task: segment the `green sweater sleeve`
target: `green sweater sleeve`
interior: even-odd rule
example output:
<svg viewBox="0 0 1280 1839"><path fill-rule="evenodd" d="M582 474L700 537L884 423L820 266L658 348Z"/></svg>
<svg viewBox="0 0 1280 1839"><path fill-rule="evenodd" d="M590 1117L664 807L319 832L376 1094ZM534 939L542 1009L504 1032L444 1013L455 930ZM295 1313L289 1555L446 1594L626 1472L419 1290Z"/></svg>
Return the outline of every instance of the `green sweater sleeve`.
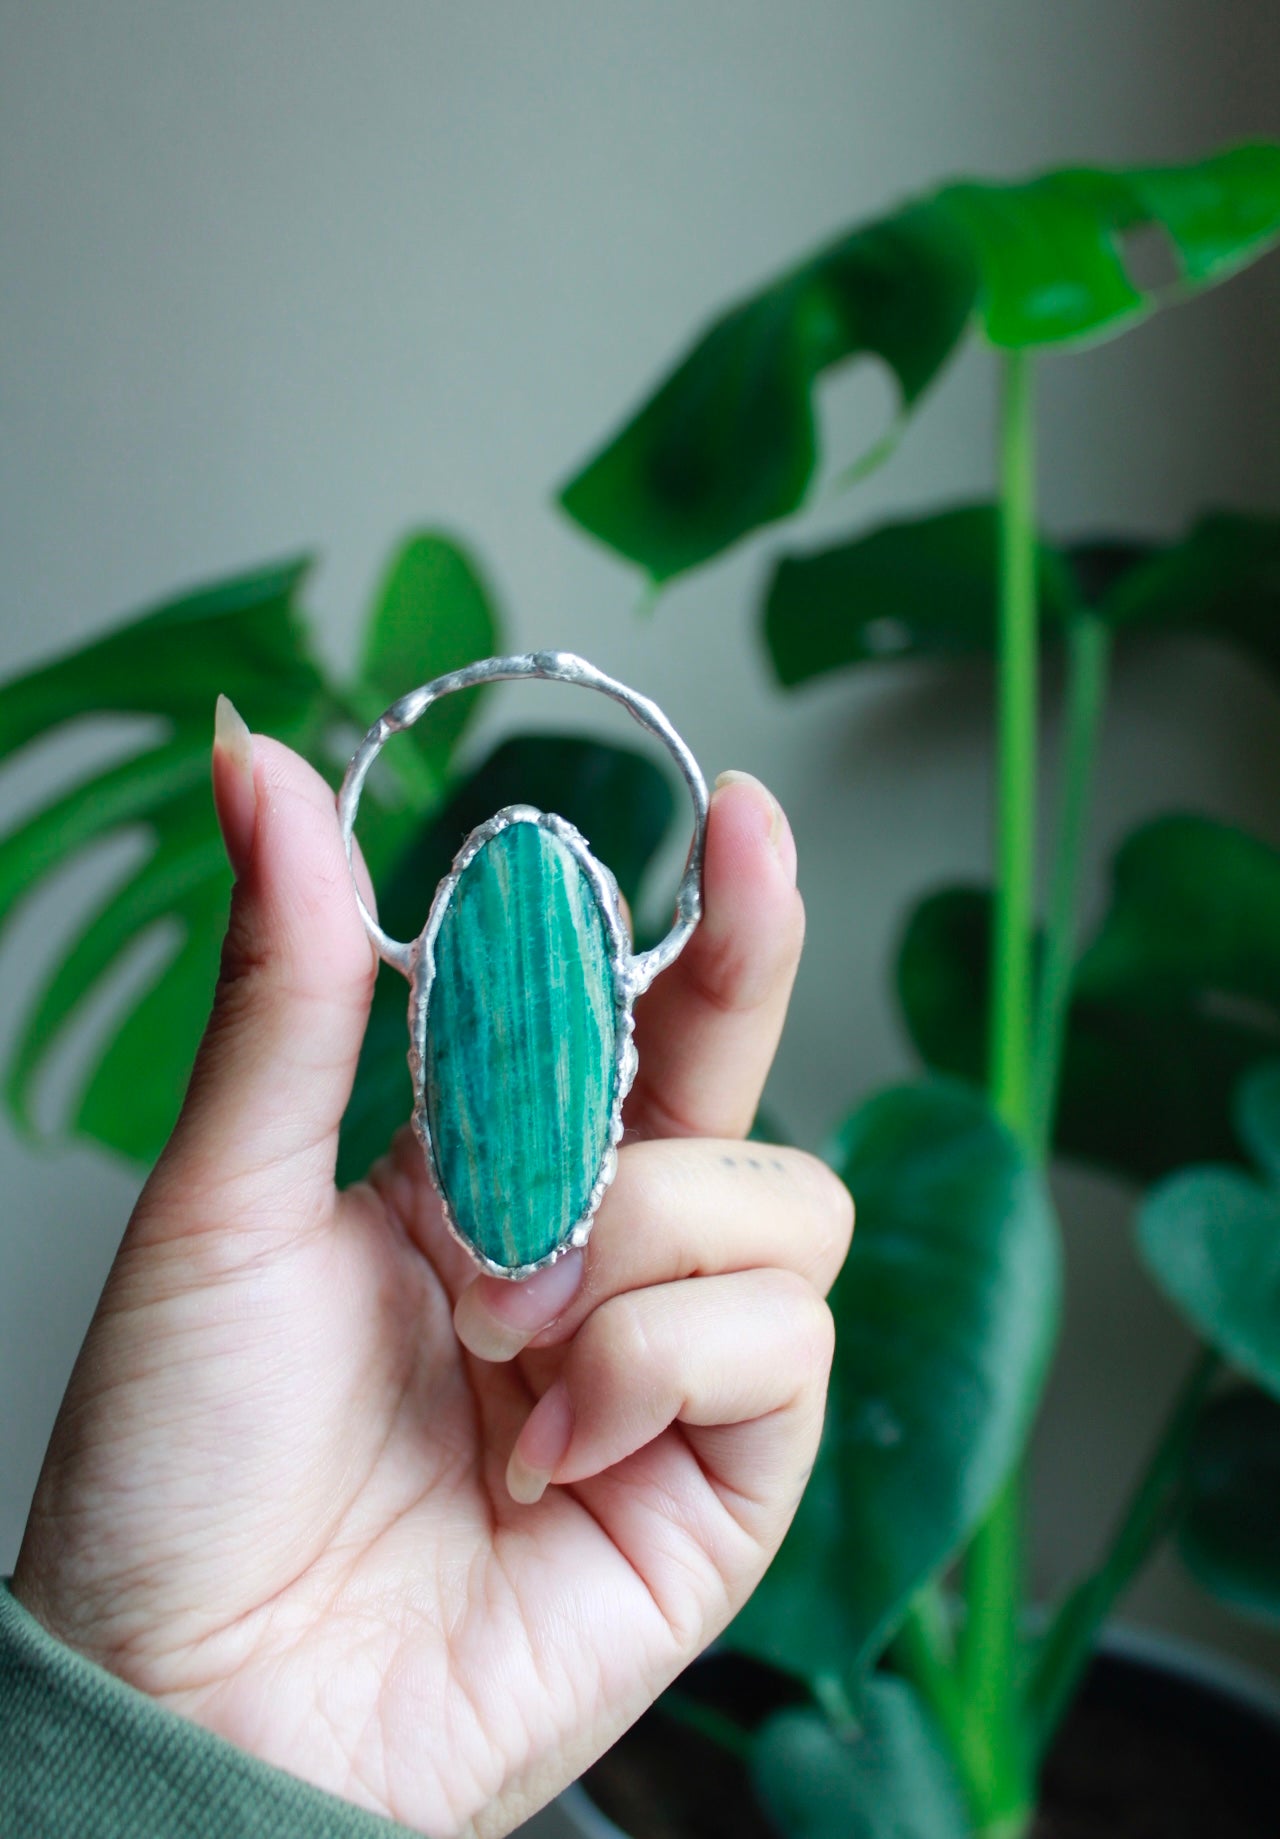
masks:
<svg viewBox="0 0 1280 1839"><path fill-rule="evenodd" d="M253 1758L204 1729L175 1715L55 1640L14 1599L6 1583L0 1582L0 1834L5 1839L394 1839L408 1830L351 1806Z"/></svg>

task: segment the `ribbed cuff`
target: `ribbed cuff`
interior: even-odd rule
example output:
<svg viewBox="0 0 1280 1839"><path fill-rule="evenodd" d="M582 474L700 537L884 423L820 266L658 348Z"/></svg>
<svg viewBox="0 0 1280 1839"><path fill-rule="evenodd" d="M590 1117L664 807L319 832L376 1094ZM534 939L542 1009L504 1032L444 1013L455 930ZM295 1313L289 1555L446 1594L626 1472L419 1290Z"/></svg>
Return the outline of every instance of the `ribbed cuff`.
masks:
<svg viewBox="0 0 1280 1839"><path fill-rule="evenodd" d="M14 1598L4 1581L0 1585L0 1834L6 1839L392 1839L408 1830L354 1807L248 1755L213 1734L167 1710L54 1639Z"/></svg>

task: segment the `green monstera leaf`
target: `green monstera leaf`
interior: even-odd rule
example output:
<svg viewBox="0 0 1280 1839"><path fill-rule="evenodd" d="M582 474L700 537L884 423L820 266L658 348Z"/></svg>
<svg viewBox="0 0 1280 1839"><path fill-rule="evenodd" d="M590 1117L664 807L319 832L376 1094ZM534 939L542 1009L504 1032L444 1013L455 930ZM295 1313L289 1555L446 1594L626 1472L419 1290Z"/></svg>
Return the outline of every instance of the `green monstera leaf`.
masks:
<svg viewBox="0 0 1280 1839"><path fill-rule="evenodd" d="M1280 1622L1280 1543L1275 1535L1280 1506L1280 1185L1280 1060L1268 1059L1251 1070L1235 1092L1234 1121L1238 1135L1265 1178L1260 1182L1238 1169L1210 1166L1183 1170L1149 1193L1138 1218L1141 1255L1158 1284L1204 1337L1255 1383L1236 1385L1210 1401L1196 1423L1185 1467L1178 1537L1182 1559L1204 1588L1243 1613Z"/></svg>
<svg viewBox="0 0 1280 1839"><path fill-rule="evenodd" d="M791 687L843 666L903 658L960 658L994 652L997 608L998 515L993 505L960 506L922 518L887 524L855 540L813 554L783 557L774 570L765 600L765 643L781 684ZM1076 586L1062 557L1047 544L1040 545L1039 582L1042 617L1060 623L1077 602Z"/></svg>
<svg viewBox="0 0 1280 1839"><path fill-rule="evenodd" d="M752 1776L759 1798L786 1839L969 1839L971 1828L951 1765L921 1703L906 1682L885 1674L868 1681L860 1694L855 1727L839 1733L817 1712L799 1709L780 1712L769 1720L752 1745Z"/></svg>
<svg viewBox="0 0 1280 1839"><path fill-rule="evenodd" d="M219 690L229 695L249 721L313 755L338 708L310 652L296 601L307 568L301 561L234 579L165 604L107 636L0 688L0 758L90 715L158 716L163 732L148 731L137 751L101 772L90 773L0 838L0 924L8 920L35 887L79 854L116 835L142 836L147 853L87 918L37 990L21 1023L6 1069L6 1096L18 1124L33 1131L39 1078L70 1023L140 941L165 929L169 946L149 986L100 1051L67 1119L71 1128L140 1160L155 1154L175 1116L214 982L230 884L210 803L209 768L213 704Z"/></svg>
<svg viewBox="0 0 1280 1839"><path fill-rule="evenodd" d="M1042 1176L978 1094L941 1082L883 1091L852 1114L838 1134L832 1156L859 1206L854 1247L832 1295L838 1342L823 1447L795 1523L767 1576L730 1631L734 1643L799 1675L838 1675L871 1664L889 1641L919 1586L937 1573L976 1525L1022 1448L1056 1327L1059 1289L1058 1232Z"/></svg>
<svg viewBox="0 0 1280 1839"><path fill-rule="evenodd" d="M1120 1138L1134 1172L1149 1173L1199 1160L1235 1156L1234 1093L1245 1070L1273 1054L1280 1036L1280 855L1256 838L1204 817L1163 818L1141 828L1123 844L1114 863L1112 901L1074 976L1071 1031L1075 1038L1072 1104L1075 1116L1101 1129L1096 1088L1109 1084L1121 1109L1121 1080L1129 1080L1123 1106L1132 1113L1132 1133ZM1140 1130L1154 1148L1142 1157Z"/></svg>
<svg viewBox="0 0 1280 1839"><path fill-rule="evenodd" d="M561 504L584 528L643 567L658 583L704 561L754 528L788 514L802 502L817 464L817 440L813 398L816 381L837 363L872 355L890 367L905 416L958 345L976 302L977 275L965 241L945 212L927 201L845 236L719 318L636 417L563 490Z"/></svg>
<svg viewBox="0 0 1280 1839"><path fill-rule="evenodd" d="M1280 1401L1259 1388L1239 1385L1214 1399L1201 1416L1191 1445L1185 1480L1185 1501L1178 1533L1179 1553L1190 1571L1205 1590L1241 1613L1273 1623L1280 1623L1280 1442Z"/></svg>
<svg viewBox="0 0 1280 1839"><path fill-rule="evenodd" d="M996 347L1021 348L1100 340L1144 318L1168 302L1228 277L1273 243L1280 229L1280 145L1261 143L1230 148L1190 166L1066 169L1009 185L963 182L945 188L940 198L969 235L982 275L982 315L985 334ZM1176 277L1163 286L1140 286L1126 258L1126 238L1148 228L1164 236Z"/></svg>
<svg viewBox="0 0 1280 1839"><path fill-rule="evenodd" d="M561 504L583 527L660 582L712 558L745 535L803 505L818 465L813 399L819 379L836 365L864 356L886 364L899 394L899 425L925 394L975 321L996 347L1031 348L1112 337L1162 306L1225 278L1269 247L1280 232L1280 146L1264 143L1231 149L1190 165L1162 168L1078 169L1050 172L1021 183L954 182L829 244L719 317L648 400L562 490ZM1168 285L1144 287L1133 278L1125 241L1144 228L1164 237L1176 277ZM892 446L893 430L864 454L864 468Z"/></svg>
<svg viewBox="0 0 1280 1839"><path fill-rule="evenodd" d="M998 512L994 505L978 503L891 524L822 551L782 557L771 576L764 604L765 642L779 681L790 688L836 669L888 660L957 658L994 655L998 598ZM1048 632L1060 631L1073 616L1087 610L1118 634L1177 633L1215 639L1236 647L1280 681L1280 517L1257 514L1217 514L1200 520L1185 537L1165 545L1094 541L1062 547L1043 542L1039 551L1040 616Z"/></svg>
<svg viewBox="0 0 1280 1839"><path fill-rule="evenodd" d="M1132 834L1115 858L1111 905L1076 969L1066 1036L1055 1147L1144 1183L1195 1161L1238 1162L1240 1137L1233 1114L1234 1094L1247 1070L1274 1055L1280 1038L1280 856L1258 840L1207 819L1189 816L1160 819ZM905 930L896 965L899 1000L912 1041L929 1067L979 1084L985 1075L992 902L986 888L949 888L931 895L916 908Z"/></svg>
<svg viewBox="0 0 1280 1839"><path fill-rule="evenodd" d="M1280 1187L1273 1185L1280 1165L1280 1063L1272 1058L1255 1067L1240 1084L1232 1107L1236 1132L1268 1177L1266 1184L1236 1168L1209 1165L1184 1169L1155 1188L1145 1199L1138 1220L1138 1245L1149 1272L1201 1335L1260 1385L1280 1400Z"/></svg>
<svg viewBox="0 0 1280 1839"><path fill-rule="evenodd" d="M494 598L474 557L454 539L433 530L413 534L394 553L381 583L365 631L358 681L365 720L370 726L388 705L416 686L493 654L500 648ZM441 699L408 733L405 751L412 757L396 762L401 773L412 772L415 760L425 769L420 788L427 798L438 799L447 783L452 755L485 690L479 687Z"/></svg>
<svg viewBox="0 0 1280 1839"><path fill-rule="evenodd" d="M1234 1098L1234 1119L1236 1131L1249 1156L1271 1184L1280 1187L1280 1060L1269 1060L1255 1067L1239 1086Z"/></svg>
<svg viewBox="0 0 1280 1839"><path fill-rule="evenodd" d="M73 860L111 840L129 837L142 849L45 970L17 1030L4 1071L6 1100L19 1126L35 1133L37 1104L49 1062L80 1017L136 952L150 947L155 957L144 989L118 1006L67 1109L55 1124L142 1162L153 1160L174 1122L214 987L230 886L208 785L214 699L225 692L252 726L286 741L332 777L334 732L381 710L393 681L395 695L456 662L458 644L489 643L498 628L465 554L429 532L405 545L371 616L363 674L350 686L333 682L315 659L299 599L308 566L302 560L246 574L168 601L96 641L0 686L0 761L40 738L101 715L150 718L132 753L84 776L0 836L0 928L32 892ZM434 797L457 727L428 754L406 749L371 794L361 837L376 868Z"/></svg>
<svg viewBox="0 0 1280 1839"><path fill-rule="evenodd" d="M1280 1397L1280 1194L1238 1169L1208 1166L1185 1170L1155 1187L1144 1201L1138 1220L1138 1244L1146 1267L1167 1296L1200 1334L1264 1387Z"/></svg>
<svg viewBox="0 0 1280 1839"><path fill-rule="evenodd" d="M955 886L937 890L920 901L909 916L897 954L896 979L899 1002L908 1033L923 1062L934 1071L964 1080L978 1088L983 1082L987 1061L990 972L993 930L993 897L989 887Z"/></svg>

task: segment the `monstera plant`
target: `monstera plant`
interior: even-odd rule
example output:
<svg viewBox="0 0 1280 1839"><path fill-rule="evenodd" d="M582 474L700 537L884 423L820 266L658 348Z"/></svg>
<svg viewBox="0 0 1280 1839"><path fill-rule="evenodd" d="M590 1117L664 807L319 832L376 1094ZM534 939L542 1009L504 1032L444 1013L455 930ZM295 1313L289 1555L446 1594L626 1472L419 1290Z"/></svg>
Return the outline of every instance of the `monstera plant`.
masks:
<svg viewBox="0 0 1280 1839"><path fill-rule="evenodd" d="M1280 664L1280 516L1216 511L1170 542L1051 539L1035 518L1037 360L1120 335L1256 260L1280 236L1280 146L1256 143L1181 167L1056 170L1017 184L956 181L838 238L725 312L561 494L569 514L660 586L805 508L819 472L814 393L826 372L862 356L888 367L900 402L893 424L845 464L848 482L887 457L953 355L972 337L994 350L1000 375L999 496L856 532L837 546L772 556L763 596L763 640L778 681L794 694L829 671L906 670L917 659L992 658L997 686L994 884L932 890L906 921L895 970L902 1015L930 1076L864 1100L834 1131L829 1150L859 1202L856 1244L833 1297L838 1349L825 1444L788 1541L729 1640L790 1676L793 1700L743 1728L682 1696L671 1702L746 1763L775 1828L792 1838L1013 1839L1031 1829L1042 1766L1108 1614L1159 1543L1171 1534L1203 1587L1245 1612L1280 1620L1280 852L1261 840L1193 814L1158 818L1121 845L1103 921L1081 950L1076 915L1093 765L1113 648L1155 634L1193 634L1232 646L1270 678ZM1138 1191L1137 1244L1152 1278L1195 1329L1201 1347L1107 1547L1040 1620L1025 1600L1024 1455L1059 1315L1059 1233L1044 1177L1053 1153L1103 1165ZM1059 798L1044 901L1035 890L1040 655L1050 645L1063 653L1066 686ZM1154 238L1169 279L1144 285Z"/></svg>
<svg viewBox="0 0 1280 1839"><path fill-rule="evenodd" d="M208 791L213 700L221 690L253 725L289 743L335 780L352 742L405 688L502 649L500 617L475 563L459 544L436 531L411 536L393 556L364 623L358 669L351 681L336 681L317 660L301 604L308 564L290 562L189 593L132 619L97 641L0 686L0 760L34 740L104 716L143 718L128 729L131 750L107 766L88 764L81 779L0 837L0 928L38 887L73 859L127 837L135 857L51 960L21 1019L3 1072L8 1108L24 1131L81 1135L144 1165L154 1159L175 1120L213 990L231 882ZM421 929L430 895L467 831L501 805L531 798L563 813L608 854L631 901L675 811L666 776L642 754L569 735L517 735L465 768L458 752L479 691L447 700L388 753L361 812L361 842L381 892L384 924L412 936ZM344 1179L362 1173L411 1111L402 982L381 978L340 1147ZM109 1025L76 1060L86 1068L59 1115L43 1118L41 1101L52 1059L101 996Z"/></svg>
<svg viewBox="0 0 1280 1839"><path fill-rule="evenodd" d="M794 1839L1015 1839L1029 1828L1043 1760L1111 1606L1168 1534L1205 1587L1248 1613L1280 1618L1280 989L1280 856L1262 841L1192 816L1147 825L1119 851L1111 906L1083 952L1076 945L1077 886L1111 649L1151 633L1193 632L1234 646L1270 674L1280 646L1280 519L1219 512L1171 543L1052 542L1033 511L1036 354L1115 336L1253 261L1280 235L1280 148L1257 144L1183 168L1057 171L1016 186L957 182L842 237L727 312L562 494L575 519L661 585L805 507L818 469L813 396L825 372L860 355L881 360L897 383L899 414L844 467L850 482L888 456L954 353L973 336L995 349L1003 375L998 503L963 505L774 561L765 594L764 640L780 682L795 692L829 670L906 669L915 658L993 657L998 685L996 885L934 890L908 919L896 969L904 1019L932 1076L870 1097L835 1128L830 1150L860 1202L856 1247L833 1299L840 1330L828 1433L790 1539L730 1638L790 1681L784 1705L742 1727L686 1688L670 1705L748 1770L775 1829ZM338 679L310 646L301 560L185 594L0 687L0 760L95 717L131 718L127 743L0 837L0 926L71 861L113 843L114 882L50 954L2 1068L8 1108L24 1130L83 1135L142 1164L158 1151L176 1114L214 981L230 883L206 782L216 693L336 777L354 738L405 687L502 648L499 615L473 559L442 533L419 532L396 553L365 617L356 671ZM1151 1275L1194 1326L1203 1346L1106 1550L1036 1627L1023 1597L1022 1458L1058 1322L1059 1234L1043 1172L1052 1151L1101 1163L1144 1189L1137 1240ZM673 811L669 784L645 757L570 736L518 735L475 763L463 700L452 699L392 751L366 794L360 832L392 934L415 934L429 893L467 829L515 797L561 812L588 836L632 903ZM410 1110L401 983L380 982L341 1148L345 1173L360 1172ZM1042 642L1066 655L1063 790L1042 917L1035 899L1038 657ZM1172 279L1153 288L1134 278L1131 238L1161 237ZM70 1098L49 1117L56 1057L84 1067Z"/></svg>

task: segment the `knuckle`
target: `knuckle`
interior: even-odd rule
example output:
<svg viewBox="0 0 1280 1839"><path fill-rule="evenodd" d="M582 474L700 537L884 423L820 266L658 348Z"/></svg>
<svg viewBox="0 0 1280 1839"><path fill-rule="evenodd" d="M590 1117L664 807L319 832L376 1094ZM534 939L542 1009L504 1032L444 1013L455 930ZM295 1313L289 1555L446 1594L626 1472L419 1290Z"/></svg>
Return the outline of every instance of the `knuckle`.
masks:
<svg viewBox="0 0 1280 1839"><path fill-rule="evenodd" d="M688 1204L681 1156L671 1153L677 1146L670 1140L638 1141L620 1148L616 1178L604 1196L586 1260L585 1293L599 1302L634 1283L641 1272L661 1272L669 1276L683 1270L685 1256L683 1226Z"/></svg>
<svg viewBox="0 0 1280 1839"><path fill-rule="evenodd" d="M601 1211L632 1221L652 1222L661 1218L671 1210L673 1177L671 1139L635 1140L620 1147L616 1175L602 1202Z"/></svg>
<svg viewBox="0 0 1280 1839"><path fill-rule="evenodd" d="M802 1319L799 1325L799 1347L801 1372L808 1385L820 1388L825 1387L834 1356L836 1336L834 1317L826 1301L810 1289L808 1301L801 1312Z"/></svg>
<svg viewBox="0 0 1280 1839"><path fill-rule="evenodd" d="M223 940L213 1010L218 1025L256 1011L277 999L320 1002L337 1010L349 1008L363 1012L371 999L378 964L360 929L346 933L336 945L324 929L300 921L297 914L282 915L238 890L233 897L227 930ZM309 915L314 889L309 889L304 904Z"/></svg>
<svg viewBox="0 0 1280 1839"><path fill-rule="evenodd" d="M711 1008L730 1013L754 1007L767 996L772 980L772 963L762 963L751 945L735 932L718 937L710 935L703 941L694 967L698 989Z"/></svg>
<svg viewBox="0 0 1280 1839"><path fill-rule="evenodd" d="M774 996L780 982L793 976L804 942L805 918L803 902L797 890L792 890L781 918L758 933L744 935L740 927L721 933L710 931L694 935L698 949L692 968L702 995L712 1006L728 1013L750 1011Z"/></svg>
<svg viewBox="0 0 1280 1839"><path fill-rule="evenodd" d="M801 1334L805 1320L811 1318L814 1304L820 1301L809 1279L798 1271L786 1268L777 1268L767 1275L776 1305L784 1312L785 1318L792 1333Z"/></svg>
<svg viewBox="0 0 1280 1839"><path fill-rule="evenodd" d="M238 893L232 900L227 930L222 944L216 992L216 999L221 1004L238 1000L241 990L256 985L270 968L270 953L266 948L259 929L245 912L245 903Z"/></svg>
<svg viewBox="0 0 1280 1839"><path fill-rule="evenodd" d="M855 1222L855 1203L849 1188L835 1170L818 1157L811 1157L812 1172L819 1199L821 1217L831 1236L832 1248L836 1255L837 1266L842 1263L852 1239Z"/></svg>
<svg viewBox="0 0 1280 1839"><path fill-rule="evenodd" d="M853 1199L845 1183L831 1166L819 1157L804 1151L788 1151L790 1168L811 1209L813 1247L810 1268L826 1286L833 1282L848 1252L853 1234L855 1211Z"/></svg>
<svg viewBox="0 0 1280 1839"><path fill-rule="evenodd" d="M586 1398L611 1394L620 1382L624 1383L650 1368L652 1358L652 1345L641 1311L630 1294L624 1294L610 1299L598 1306L579 1331L574 1344L575 1388Z"/></svg>
<svg viewBox="0 0 1280 1839"><path fill-rule="evenodd" d="M796 1271L779 1270L770 1274L775 1303L782 1312L784 1320L784 1337L799 1383L798 1390L804 1390L815 1381L824 1381L834 1353L835 1327L831 1310L809 1281Z"/></svg>
<svg viewBox="0 0 1280 1839"><path fill-rule="evenodd" d="M804 900L797 887L793 892L788 917L783 929L785 943L788 948L790 956L796 959L800 957L806 937L807 918Z"/></svg>

